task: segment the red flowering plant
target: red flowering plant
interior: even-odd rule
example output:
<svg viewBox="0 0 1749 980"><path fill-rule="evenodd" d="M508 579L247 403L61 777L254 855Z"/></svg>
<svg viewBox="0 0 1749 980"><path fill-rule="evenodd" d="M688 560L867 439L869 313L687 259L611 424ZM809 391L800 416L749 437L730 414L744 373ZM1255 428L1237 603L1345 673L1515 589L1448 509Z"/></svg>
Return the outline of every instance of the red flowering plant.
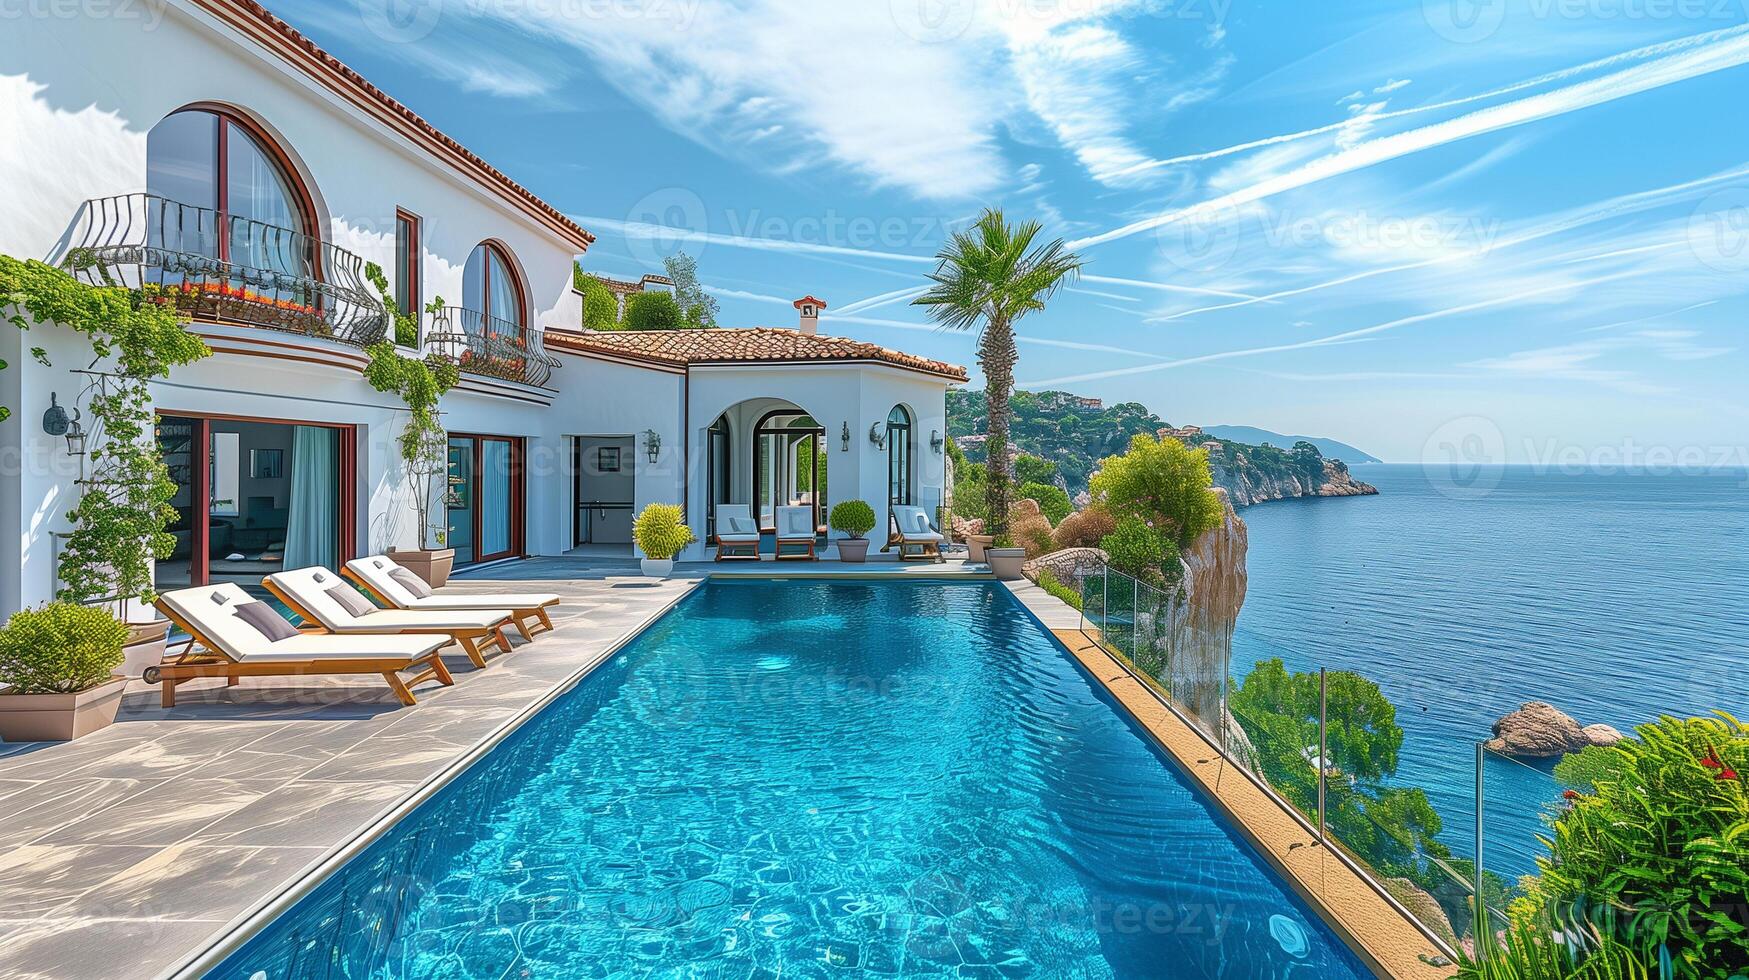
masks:
<svg viewBox="0 0 1749 980"><path fill-rule="evenodd" d="M1550 833L1542 838L1550 853L1538 860L1539 874L1525 880L1525 896L1512 904L1513 922L1527 930L1577 921L1602 932L1596 950L1609 949L1649 969L1657 964L1665 977L1729 977L1749 970L1749 926L1742 914L1749 887L1749 782L1741 774L1749 769L1749 727L1721 711L1714 717L1682 719L1667 717L1636 729L1635 736L1607 749L1586 749L1584 767L1557 766L1556 775L1584 768L1587 792L1569 791L1566 808L1551 819Z"/></svg>

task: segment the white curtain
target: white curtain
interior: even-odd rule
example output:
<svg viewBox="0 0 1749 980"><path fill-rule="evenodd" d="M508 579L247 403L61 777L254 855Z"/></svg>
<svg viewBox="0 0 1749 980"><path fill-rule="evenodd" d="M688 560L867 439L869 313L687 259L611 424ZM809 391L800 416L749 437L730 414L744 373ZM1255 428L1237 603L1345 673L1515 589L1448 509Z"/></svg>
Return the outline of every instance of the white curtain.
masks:
<svg viewBox="0 0 1749 980"><path fill-rule="evenodd" d="M311 426L294 426L290 499L283 567L293 569L318 565L333 569L337 563L338 515L337 475L338 467L338 433L333 429Z"/></svg>
<svg viewBox="0 0 1749 980"><path fill-rule="evenodd" d="M493 555L510 550L510 521L511 447L509 443L495 440L482 440L482 449L479 500L481 528L480 556Z"/></svg>

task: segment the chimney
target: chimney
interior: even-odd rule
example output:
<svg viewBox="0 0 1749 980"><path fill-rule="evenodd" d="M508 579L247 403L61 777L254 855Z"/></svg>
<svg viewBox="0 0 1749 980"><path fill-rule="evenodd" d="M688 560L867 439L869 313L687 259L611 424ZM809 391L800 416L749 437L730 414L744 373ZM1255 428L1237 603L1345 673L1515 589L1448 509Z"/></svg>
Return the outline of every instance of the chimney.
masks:
<svg viewBox="0 0 1749 980"><path fill-rule="evenodd" d="M799 312L799 330L803 335L812 336L817 334L819 313L827 307L826 303L810 294L801 299L794 301L793 305Z"/></svg>

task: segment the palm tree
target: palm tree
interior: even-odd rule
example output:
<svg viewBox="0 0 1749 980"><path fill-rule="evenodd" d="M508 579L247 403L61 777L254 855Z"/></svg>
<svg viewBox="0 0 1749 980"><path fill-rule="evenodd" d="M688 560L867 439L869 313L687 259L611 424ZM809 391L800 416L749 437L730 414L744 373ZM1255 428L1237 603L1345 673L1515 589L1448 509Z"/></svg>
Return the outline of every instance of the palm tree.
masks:
<svg viewBox="0 0 1749 980"><path fill-rule="evenodd" d="M959 330L979 328L978 361L985 375L988 421L986 502L990 521L985 533L1006 538L1011 477L1008 458L1009 400L1013 387L1013 372L1018 356L1013 327L1022 316L1043 308L1045 301L1061 286L1077 278L1083 261L1059 239L1038 247L1033 246L1043 227L1034 220L1010 227L1000 209L986 209L972 228L955 234L938 254L939 266L930 276L934 284L912 304L930 307L929 314L942 327Z"/></svg>

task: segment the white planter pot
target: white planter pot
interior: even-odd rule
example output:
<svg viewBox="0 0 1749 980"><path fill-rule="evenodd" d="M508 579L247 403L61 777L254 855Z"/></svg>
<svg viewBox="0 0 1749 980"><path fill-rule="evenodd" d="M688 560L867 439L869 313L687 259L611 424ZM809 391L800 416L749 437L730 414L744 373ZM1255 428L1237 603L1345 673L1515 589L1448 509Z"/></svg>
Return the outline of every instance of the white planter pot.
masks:
<svg viewBox="0 0 1749 980"><path fill-rule="evenodd" d="M1011 581L1019 580L1023 577L1022 568L1027 553L1021 548L987 548L985 550L985 556L992 571L998 580Z"/></svg>
<svg viewBox="0 0 1749 980"><path fill-rule="evenodd" d="M171 625L167 619L145 623L129 623L130 636L123 650L124 660L117 672L129 678L138 678L145 669L161 663L165 654L167 633Z"/></svg>
<svg viewBox="0 0 1749 980"><path fill-rule="evenodd" d="M672 572L674 564L673 559L659 559L645 558L640 560L640 567L643 574L647 577L659 579L666 579Z"/></svg>
<svg viewBox="0 0 1749 980"><path fill-rule="evenodd" d="M841 562L858 563L865 562L870 542L865 538L858 539L844 538L836 542L837 553Z"/></svg>

